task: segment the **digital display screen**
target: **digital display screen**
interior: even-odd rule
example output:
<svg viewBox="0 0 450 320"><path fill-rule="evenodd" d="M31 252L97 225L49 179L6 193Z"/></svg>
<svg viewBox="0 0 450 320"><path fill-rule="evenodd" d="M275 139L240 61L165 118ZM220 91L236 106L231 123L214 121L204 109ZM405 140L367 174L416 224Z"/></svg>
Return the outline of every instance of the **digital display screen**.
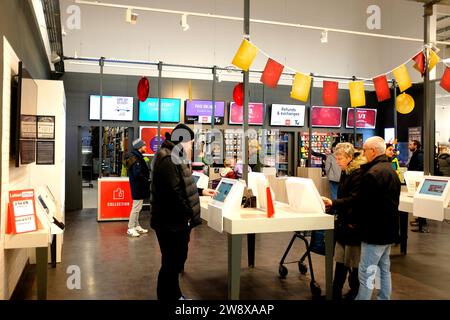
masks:
<svg viewBox="0 0 450 320"><path fill-rule="evenodd" d="M262 103L253 103L251 101L248 105L248 123L251 125L262 125L264 118L264 108ZM240 106L233 102L230 104L229 117L229 124L243 124L243 106Z"/></svg>
<svg viewBox="0 0 450 320"><path fill-rule="evenodd" d="M211 123L212 113L212 101L208 100L186 100L185 117L185 123L196 123L194 122L203 123ZM224 121L225 103L224 101L215 101L214 120L215 124L223 124Z"/></svg>
<svg viewBox="0 0 450 320"><path fill-rule="evenodd" d="M443 193L448 181L442 180L425 179L423 183L419 193L421 194L437 196L441 196Z"/></svg>
<svg viewBox="0 0 450 320"><path fill-rule="evenodd" d="M109 96L103 96L102 111L102 120L109 120L132 121L133 119L133 97ZM94 95L90 95L90 113L89 120L100 120L100 96Z"/></svg>
<svg viewBox="0 0 450 320"><path fill-rule="evenodd" d="M214 199L223 203L230 192L233 186L233 183L221 182L217 190L216 189L217 193L214 198Z"/></svg>
<svg viewBox="0 0 450 320"><path fill-rule="evenodd" d="M339 128L341 127L342 109L341 107L333 107L311 106L311 123L312 127L334 127Z"/></svg>
<svg viewBox="0 0 450 320"><path fill-rule="evenodd" d="M161 122L172 122L176 123L180 122L180 108L181 100L179 99L161 98ZM158 122L158 98L148 98L143 102L139 100L139 121Z"/></svg>
<svg viewBox="0 0 450 320"><path fill-rule="evenodd" d="M272 104L271 115L271 126L304 126L305 112L305 105L290 105L276 104Z"/></svg>
<svg viewBox="0 0 450 320"><path fill-rule="evenodd" d="M356 128L369 129L375 129L376 125L376 120L377 110L375 109L371 109L357 108L356 111ZM348 108L347 110L347 114L346 127L349 128L353 128L354 126L354 113L355 113L353 108Z"/></svg>
<svg viewBox="0 0 450 320"><path fill-rule="evenodd" d="M197 184L199 179L200 179L200 176L196 175L192 175L193 180L195 184Z"/></svg>

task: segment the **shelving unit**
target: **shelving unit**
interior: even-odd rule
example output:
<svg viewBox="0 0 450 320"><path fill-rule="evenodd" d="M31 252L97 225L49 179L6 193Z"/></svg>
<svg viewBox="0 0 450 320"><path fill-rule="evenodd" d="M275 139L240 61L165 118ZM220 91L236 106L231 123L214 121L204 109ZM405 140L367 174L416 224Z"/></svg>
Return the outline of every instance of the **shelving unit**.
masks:
<svg viewBox="0 0 450 320"><path fill-rule="evenodd" d="M123 159L124 155L128 152L128 132L127 128L123 127L105 127L103 134L102 156L103 160L102 165L103 176L120 176L122 167Z"/></svg>
<svg viewBox="0 0 450 320"><path fill-rule="evenodd" d="M331 148L334 138L338 137L338 133L333 133L313 132L312 137L312 144L311 148L317 153L326 154ZM309 133L302 133L301 131L299 140L300 146L300 166L305 166L307 161L310 149L309 142ZM322 161L320 157L312 156L311 159L311 167L319 167L322 165Z"/></svg>

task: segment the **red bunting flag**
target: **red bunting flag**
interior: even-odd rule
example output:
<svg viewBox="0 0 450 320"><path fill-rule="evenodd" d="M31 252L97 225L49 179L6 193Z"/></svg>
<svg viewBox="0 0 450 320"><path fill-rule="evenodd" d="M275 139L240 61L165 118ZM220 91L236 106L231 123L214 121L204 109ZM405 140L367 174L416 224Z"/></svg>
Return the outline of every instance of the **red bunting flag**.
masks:
<svg viewBox="0 0 450 320"><path fill-rule="evenodd" d="M447 91L450 92L450 68L448 67L446 67L446 68L440 82L440 86Z"/></svg>
<svg viewBox="0 0 450 320"><path fill-rule="evenodd" d="M425 57L422 51L415 56L411 59L416 63L413 66L416 70L420 72L423 78L425 71Z"/></svg>
<svg viewBox="0 0 450 320"><path fill-rule="evenodd" d="M261 77L260 81L269 87L274 88L276 87L283 71L284 67L284 66L274 60L270 58L267 61L266 65Z"/></svg>
<svg viewBox="0 0 450 320"><path fill-rule="evenodd" d="M379 102L389 99L391 97L390 92L390 91L387 80L386 75L380 75L380 76L373 78L373 81L378 101Z"/></svg>
<svg viewBox="0 0 450 320"><path fill-rule="evenodd" d="M323 96L323 105L326 106L337 106L338 104L338 82L332 81L323 81L323 92L322 90Z"/></svg>

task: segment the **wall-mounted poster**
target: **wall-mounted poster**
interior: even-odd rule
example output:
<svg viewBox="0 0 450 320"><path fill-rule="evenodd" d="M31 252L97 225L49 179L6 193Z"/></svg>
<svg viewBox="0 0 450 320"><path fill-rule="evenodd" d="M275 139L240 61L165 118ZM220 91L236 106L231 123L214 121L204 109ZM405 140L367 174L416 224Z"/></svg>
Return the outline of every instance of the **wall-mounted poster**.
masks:
<svg viewBox="0 0 450 320"><path fill-rule="evenodd" d="M38 114L37 119L37 138L40 139L55 139L55 116L39 116Z"/></svg>
<svg viewBox="0 0 450 320"><path fill-rule="evenodd" d="M20 139L36 139L36 115L21 115L21 119L20 126L21 126L20 131Z"/></svg>
<svg viewBox="0 0 450 320"><path fill-rule="evenodd" d="M171 133L173 129L173 127L161 127L160 130L160 139L158 139L158 129L157 127L147 126L140 126L139 129L139 138L143 140L146 143L148 155L152 155L157 153L159 146L158 142L162 143L165 139L165 134L166 132Z"/></svg>
<svg viewBox="0 0 450 320"><path fill-rule="evenodd" d="M55 142L53 141L37 141L37 151L36 164L39 165L53 165L55 162Z"/></svg>

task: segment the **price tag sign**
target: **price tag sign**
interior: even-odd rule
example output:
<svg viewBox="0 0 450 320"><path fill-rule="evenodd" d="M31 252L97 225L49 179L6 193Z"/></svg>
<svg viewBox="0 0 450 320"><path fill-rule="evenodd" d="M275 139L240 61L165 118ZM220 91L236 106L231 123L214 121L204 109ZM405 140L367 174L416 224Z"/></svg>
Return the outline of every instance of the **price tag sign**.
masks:
<svg viewBox="0 0 450 320"><path fill-rule="evenodd" d="M9 192L8 220L7 233L19 234L21 233L32 232L37 230L37 222L35 206L34 193L34 189L29 189L27 190L17 190Z"/></svg>

